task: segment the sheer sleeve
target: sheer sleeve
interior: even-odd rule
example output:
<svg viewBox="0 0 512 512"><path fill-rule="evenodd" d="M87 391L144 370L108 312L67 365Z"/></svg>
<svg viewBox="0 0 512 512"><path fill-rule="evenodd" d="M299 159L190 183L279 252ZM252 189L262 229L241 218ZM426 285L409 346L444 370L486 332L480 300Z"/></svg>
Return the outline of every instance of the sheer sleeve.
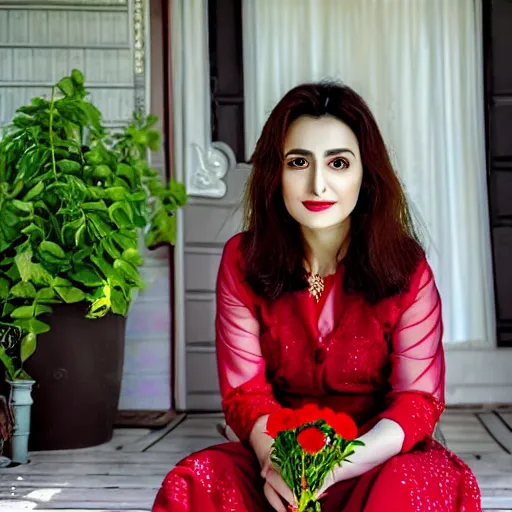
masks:
<svg viewBox="0 0 512 512"><path fill-rule="evenodd" d="M390 378L391 391L388 396L389 401L387 409L379 416L396 421L404 429L405 437L402 452L407 452L416 444L432 434L435 426L444 408L444 387L445 371L444 352L442 342L443 327L441 302L432 271L427 262L423 260L413 277L409 294L404 308L392 333L391 373Z"/></svg>
<svg viewBox="0 0 512 512"><path fill-rule="evenodd" d="M223 407L227 423L241 441L246 441L257 419L276 410L281 407L274 397L271 385L267 382L265 374L265 361L262 355L259 336L260 332L259 322L256 316L244 281L239 262L238 244L239 238L235 237L226 244L218 273L216 292L216 345L218 370Z"/></svg>

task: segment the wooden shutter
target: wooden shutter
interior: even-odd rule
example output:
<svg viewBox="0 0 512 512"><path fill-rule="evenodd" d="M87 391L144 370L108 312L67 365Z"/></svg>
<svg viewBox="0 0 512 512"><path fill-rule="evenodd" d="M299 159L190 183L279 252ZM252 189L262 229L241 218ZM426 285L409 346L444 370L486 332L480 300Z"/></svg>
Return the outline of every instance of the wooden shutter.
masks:
<svg viewBox="0 0 512 512"><path fill-rule="evenodd" d="M485 99L486 103L487 161L492 243L493 254L498 346L512 347L512 0L483 0L484 16Z"/></svg>

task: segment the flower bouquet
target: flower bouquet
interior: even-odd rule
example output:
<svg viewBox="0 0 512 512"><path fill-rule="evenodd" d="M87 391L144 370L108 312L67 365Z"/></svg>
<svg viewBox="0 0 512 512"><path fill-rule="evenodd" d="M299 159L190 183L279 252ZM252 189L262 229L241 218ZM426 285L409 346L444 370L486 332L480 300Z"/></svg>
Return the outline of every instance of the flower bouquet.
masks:
<svg viewBox="0 0 512 512"><path fill-rule="evenodd" d="M329 408L319 409L316 405L310 404L298 410L282 409L269 416L266 427L267 432L274 440L271 456L272 464L279 472L292 491L298 504L297 508L290 505L290 512L321 512L319 493L328 474L343 462L350 462L347 458L354 453L355 446L364 446L363 442L355 440L358 432L356 424L351 417L343 413L335 413Z"/></svg>

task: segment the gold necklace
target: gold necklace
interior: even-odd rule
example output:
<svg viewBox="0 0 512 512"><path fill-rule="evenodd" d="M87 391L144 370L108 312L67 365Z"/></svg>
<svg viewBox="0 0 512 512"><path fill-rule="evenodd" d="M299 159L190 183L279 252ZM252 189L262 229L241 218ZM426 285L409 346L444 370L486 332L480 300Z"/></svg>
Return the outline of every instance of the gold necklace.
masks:
<svg viewBox="0 0 512 512"><path fill-rule="evenodd" d="M320 301L320 298L325 288L324 278L317 274L308 274L309 292L311 296L315 299L317 303Z"/></svg>

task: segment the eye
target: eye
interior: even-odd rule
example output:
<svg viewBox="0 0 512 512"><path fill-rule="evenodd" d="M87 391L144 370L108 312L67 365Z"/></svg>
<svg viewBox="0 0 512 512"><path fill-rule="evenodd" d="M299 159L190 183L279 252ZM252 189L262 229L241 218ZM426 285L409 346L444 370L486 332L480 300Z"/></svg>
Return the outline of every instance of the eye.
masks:
<svg viewBox="0 0 512 512"><path fill-rule="evenodd" d="M337 170L344 169L349 167L349 162L345 159L339 157L331 161L329 165L333 168Z"/></svg>
<svg viewBox="0 0 512 512"><path fill-rule="evenodd" d="M292 168L296 168L303 169L307 167L308 163L306 159L302 157L298 157L291 160L289 161L287 165Z"/></svg>

